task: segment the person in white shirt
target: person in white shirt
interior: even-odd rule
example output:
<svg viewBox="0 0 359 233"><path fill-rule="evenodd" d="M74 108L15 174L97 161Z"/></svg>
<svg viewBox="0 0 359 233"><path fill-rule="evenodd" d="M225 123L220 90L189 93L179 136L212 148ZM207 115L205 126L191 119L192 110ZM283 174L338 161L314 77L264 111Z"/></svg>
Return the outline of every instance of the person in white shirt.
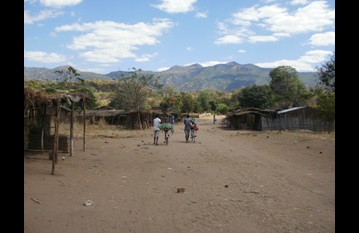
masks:
<svg viewBox="0 0 359 233"><path fill-rule="evenodd" d="M161 123L161 119L159 117L157 113L155 116L155 119L153 120L154 132L154 143L152 143L158 145L158 137L159 139L160 130L159 126Z"/></svg>

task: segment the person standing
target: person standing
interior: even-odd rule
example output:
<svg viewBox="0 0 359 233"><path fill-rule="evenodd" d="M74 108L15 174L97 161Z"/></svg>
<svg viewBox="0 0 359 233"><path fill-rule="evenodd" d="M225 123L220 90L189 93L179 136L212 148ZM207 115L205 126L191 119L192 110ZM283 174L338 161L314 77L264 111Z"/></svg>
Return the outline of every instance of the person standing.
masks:
<svg viewBox="0 0 359 233"><path fill-rule="evenodd" d="M187 113L186 117L183 122L184 122L184 126L185 138L187 144L189 138L191 126L193 121L190 119L190 115L188 114Z"/></svg>
<svg viewBox="0 0 359 233"><path fill-rule="evenodd" d="M152 143L158 145L158 140L160 132L160 130L159 126L161 123L161 119L160 119L158 114L156 114L154 120L153 119L154 133L154 143Z"/></svg>

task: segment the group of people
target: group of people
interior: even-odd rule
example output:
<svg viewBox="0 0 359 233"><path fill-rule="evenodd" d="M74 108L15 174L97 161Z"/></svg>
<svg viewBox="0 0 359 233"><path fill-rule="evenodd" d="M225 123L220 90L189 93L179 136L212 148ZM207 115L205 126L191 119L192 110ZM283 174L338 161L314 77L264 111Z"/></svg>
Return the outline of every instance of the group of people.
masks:
<svg viewBox="0 0 359 233"><path fill-rule="evenodd" d="M158 141L161 129L162 130L171 130L172 134L174 133L174 117L172 117L172 119L171 123L165 122L162 123L162 121L158 114L156 114L154 120L153 119L154 133L154 139L153 143L154 145L158 145ZM194 120L195 119L191 119L189 114L187 114L183 121L184 125L184 130L186 143L188 142L191 128L192 128L197 131L199 129Z"/></svg>

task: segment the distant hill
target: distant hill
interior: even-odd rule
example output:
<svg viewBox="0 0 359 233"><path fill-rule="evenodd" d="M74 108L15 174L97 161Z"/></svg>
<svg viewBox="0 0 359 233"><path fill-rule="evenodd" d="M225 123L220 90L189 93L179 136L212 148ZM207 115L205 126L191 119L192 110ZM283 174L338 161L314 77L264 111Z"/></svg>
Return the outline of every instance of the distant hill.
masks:
<svg viewBox="0 0 359 233"><path fill-rule="evenodd" d="M149 71L141 71L141 74L146 75L160 76L160 83L166 86L171 86L182 92L192 92L207 89L211 89L225 91L230 91L255 84L260 85L268 84L270 80L269 73L272 69L270 68L263 68L250 64L241 65L235 62L231 62L224 64L218 64L213 66L205 67L198 64L194 64L189 66L174 66L167 70L159 72ZM66 76L66 71L69 66L62 66L54 69L40 68L34 68L24 67L24 79L62 81ZM111 72L105 75L98 74L90 72L84 72L78 71L80 75L73 78L90 79L113 80L121 79L130 75L130 71L119 71ZM298 72L299 78L307 87L313 87L317 84L318 80L317 72Z"/></svg>

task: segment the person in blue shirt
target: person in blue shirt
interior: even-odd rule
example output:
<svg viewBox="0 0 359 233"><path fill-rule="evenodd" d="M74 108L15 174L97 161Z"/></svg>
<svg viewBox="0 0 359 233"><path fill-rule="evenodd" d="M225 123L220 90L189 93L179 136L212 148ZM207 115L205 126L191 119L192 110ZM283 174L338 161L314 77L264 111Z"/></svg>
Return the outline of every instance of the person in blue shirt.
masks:
<svg viewBox="0 0 359 233"><path fill-rule="evenodd" d="M193 119L191 119L189 114L187 114L186 117L183 122L184 122L184 126L185 138L187 144L189 138L191 126L193 121L191 120Z"/></svg>

